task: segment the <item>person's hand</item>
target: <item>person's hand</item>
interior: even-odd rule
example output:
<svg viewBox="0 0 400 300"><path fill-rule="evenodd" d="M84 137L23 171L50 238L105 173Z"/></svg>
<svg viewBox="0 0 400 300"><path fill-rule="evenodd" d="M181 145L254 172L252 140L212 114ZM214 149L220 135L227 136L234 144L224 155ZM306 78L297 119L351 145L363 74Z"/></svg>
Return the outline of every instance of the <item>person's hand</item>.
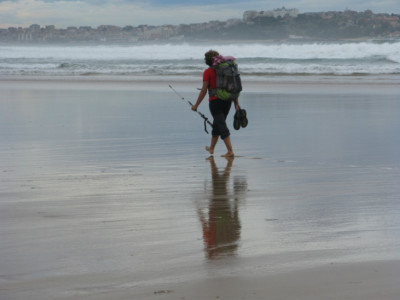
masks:
<svg viewBox="0 0 400 300"><path fill-rule="evenodd" d="M196 105L194 105L190 108L194 111L197 111L197 109Z"/></svg>
<svg viewBox="0 0 400 300"><path fill-rule="evenodd" d="M241 108L239 104L237 104L239 103L235 104L235 107L236 111L240 110Z"/></svg>

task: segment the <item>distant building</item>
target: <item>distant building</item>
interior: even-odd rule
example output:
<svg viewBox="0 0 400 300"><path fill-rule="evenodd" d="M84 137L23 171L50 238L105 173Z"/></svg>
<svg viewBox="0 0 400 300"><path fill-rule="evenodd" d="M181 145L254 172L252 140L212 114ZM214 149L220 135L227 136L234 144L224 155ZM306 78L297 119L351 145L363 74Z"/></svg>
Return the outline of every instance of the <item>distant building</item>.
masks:
<svg viewBox="0 0 400 300"><path fill-rule="evenodd" d="M226 27L227 27L239 24L243 21L242 20L237 18L232 18L234 19L228 19L226 22L225 28Z"/></svg>
<svg viewBox="0 0 400 300"><path fill-rule="evenodd" d="M245 11L243 15L243 21L246 22L250 21L256 17L259 13L259 11Z"/></svg>
<svg viewBox="0 0 400 300"><path fill-rule="evenodd" d="M79 31L88 31L86 32L92 31L92 27L90 26L80 26L79 29Z"/></svg>
<svg viewBox="0 0 400 300"><path fill-rule="evenodd" d="M271 11L245 11L243 15L243 21L246 22L252 21L254 19L260 17L274 17L272 18L284 17L287 15L294 18L298 16L300 10L296 9L287 9L283 7L279 9L275 9Z"/></svg>
<svg viewBox="0 0 400 300"><path fill-rule="evenodd" d="M40 25L36 24L31 24L33 25L30 25L29 29L32 31L40 31Z"/></svg>

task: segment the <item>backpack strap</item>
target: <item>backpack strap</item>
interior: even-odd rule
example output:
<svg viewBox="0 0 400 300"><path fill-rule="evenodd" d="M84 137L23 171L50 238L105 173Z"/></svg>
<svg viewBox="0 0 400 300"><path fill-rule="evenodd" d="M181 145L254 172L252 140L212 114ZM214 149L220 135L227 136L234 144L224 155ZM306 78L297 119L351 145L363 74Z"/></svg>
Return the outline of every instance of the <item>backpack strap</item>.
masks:
<svg viewBox="0 0 400 300"><path fill-rule="evenodd" d="M214 70L216 78L216 88L210 88L209 86L208 91L209 97L215 97L217 96L218 80L217 75L218 77L218 73L217 71L218 65L214 65L210 68ZM217 57L214 57L214 61L215 59Z"/></svg>

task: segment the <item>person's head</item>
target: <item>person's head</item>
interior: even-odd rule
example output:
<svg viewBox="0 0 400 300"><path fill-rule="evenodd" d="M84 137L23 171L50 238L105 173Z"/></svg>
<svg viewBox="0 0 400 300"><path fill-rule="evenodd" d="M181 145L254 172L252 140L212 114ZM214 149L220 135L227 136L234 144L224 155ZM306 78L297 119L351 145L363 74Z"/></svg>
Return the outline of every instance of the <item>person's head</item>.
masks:
<svg viewBox="0 0 400 300"><path fill-rule="evenodd" d="M213 57L217 56L220 54L217 51L213 50L209 50L209 51L205 53L205 63L209 66L211 67L213 64Z"/></svg>

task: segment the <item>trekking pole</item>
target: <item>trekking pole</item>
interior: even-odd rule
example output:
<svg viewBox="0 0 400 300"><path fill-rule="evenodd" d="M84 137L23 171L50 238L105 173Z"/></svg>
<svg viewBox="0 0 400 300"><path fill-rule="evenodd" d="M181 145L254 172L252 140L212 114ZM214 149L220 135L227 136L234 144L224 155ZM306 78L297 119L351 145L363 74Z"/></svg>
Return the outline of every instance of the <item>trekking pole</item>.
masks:
<svg viewBox="0 0 400 300"><path fill-rule="evenodd" d="M196 110L196 111L204 120L204 129L207 134L208 134L207 127L207 122L212 128L213 126L213 125L208 119L205 115L200 112ZM169 86L175 93L178 97L179 97L184 101L186 101L192 108L193 104L188 100L187 100L181 95L170 85Z"/></svg>

